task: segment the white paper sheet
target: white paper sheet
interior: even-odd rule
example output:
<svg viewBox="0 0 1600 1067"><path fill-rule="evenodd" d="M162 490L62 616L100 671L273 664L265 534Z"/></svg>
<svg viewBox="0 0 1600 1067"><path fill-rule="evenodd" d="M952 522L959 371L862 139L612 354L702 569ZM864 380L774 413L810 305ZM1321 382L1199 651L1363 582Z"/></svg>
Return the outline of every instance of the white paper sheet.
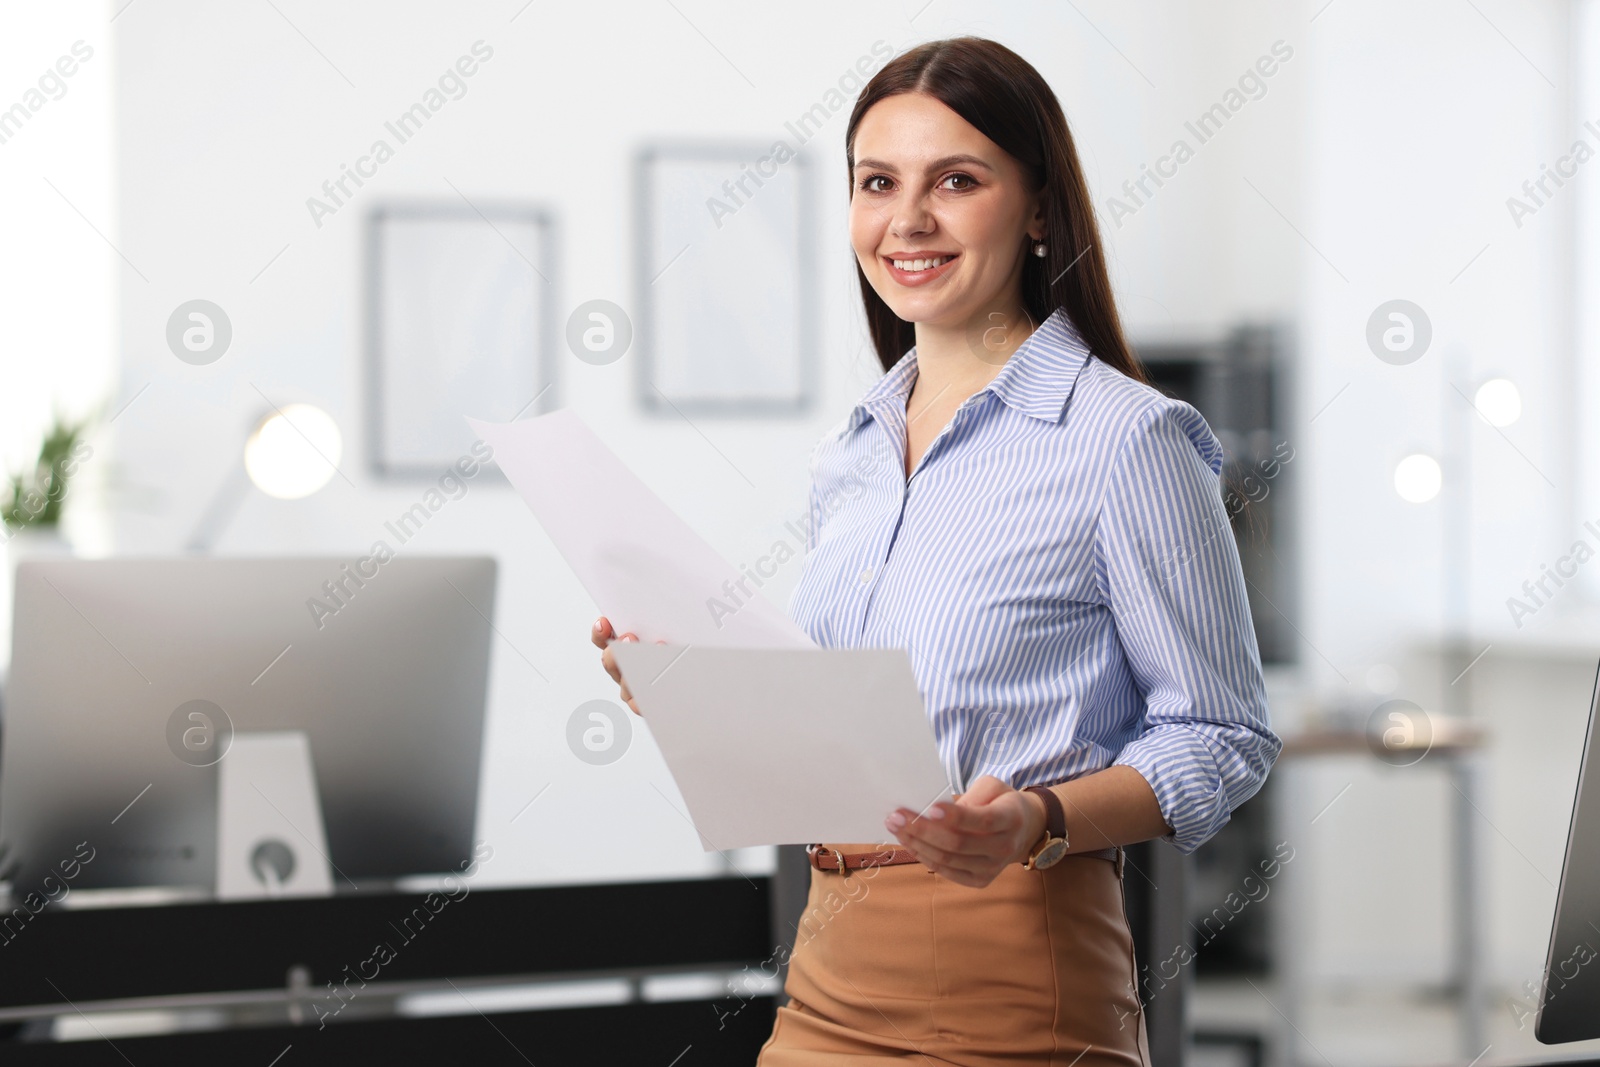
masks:
<svg viewBox="0 0 1600 1067"><path fill-rule="evenodd" d="M506 425L467 419L473 430L494 449L494 460L526 502L617 634L632 632L644 642L665 640L687 645L758 648L815 647L806 634L725 560L625 466L576 413L566 409Z"/></svg>
<svg viewBox="0 0 1600 1067"><path fill-rule="evenodd" d="M762 845L808 843L882 843L894 840L882 822L897 806L919 811L952 795L906 652L897 649L759 650L624 643L614 646L617 662L667 763L707 851Z"/></svg>

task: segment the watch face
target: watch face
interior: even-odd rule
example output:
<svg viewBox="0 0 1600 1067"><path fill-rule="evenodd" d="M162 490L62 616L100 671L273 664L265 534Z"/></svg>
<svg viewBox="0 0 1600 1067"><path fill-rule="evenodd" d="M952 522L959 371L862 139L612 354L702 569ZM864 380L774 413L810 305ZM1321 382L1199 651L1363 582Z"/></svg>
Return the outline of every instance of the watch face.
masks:
<svg viewBox="0 0 1600 1067"><path fill-rule="evenodd" d="M1051 840L1042 847L1033 859L1033 867L1040 869L1047 868L1057 863L1067 854L1068 843L1065 839L1057 838Z"/></svg>

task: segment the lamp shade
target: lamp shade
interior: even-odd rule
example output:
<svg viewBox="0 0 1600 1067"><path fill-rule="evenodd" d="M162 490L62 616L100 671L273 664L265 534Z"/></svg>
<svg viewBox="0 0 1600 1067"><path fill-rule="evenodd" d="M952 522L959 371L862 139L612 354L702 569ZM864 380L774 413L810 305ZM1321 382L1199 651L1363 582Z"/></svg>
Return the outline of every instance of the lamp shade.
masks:
<svg viewBox="0 0 1600 1067"><path fill-rule="evenodd" d="M1397 494L1410 503L1424 503L1435 498L1442 488L1442 472L1438 461L1424 453L1415 453L1404 458L1396 466L1394 473L1394 484Z"/></svg>
<svg viewBox="0 0 1600 1067"><path fill-rule="evenodd" d="M313 405L298 403L278 408L261 420L245 443L244 464L251 482L264 493L280 499L298 499L316 492L331 480L342 457L342 437L336 423L328 413Z"/></svg>

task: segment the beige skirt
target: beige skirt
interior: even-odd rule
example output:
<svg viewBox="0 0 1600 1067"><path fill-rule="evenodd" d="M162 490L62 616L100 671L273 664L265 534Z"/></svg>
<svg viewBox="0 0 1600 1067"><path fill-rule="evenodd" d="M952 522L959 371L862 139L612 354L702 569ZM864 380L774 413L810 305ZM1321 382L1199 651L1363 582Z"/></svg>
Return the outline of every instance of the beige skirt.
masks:
<svg viewBox="0 0 1600 1067"><path fill-rule="evenodd" d="M919 863L841 872L814 871L785 986L790 1002L779 1009L772 1034L758 1055L758 1067L860 1067L865 1063L908 1060L975 1067L1149 1065L1149 1059L1119 865L1095 856L1070 855L1046 871L1029 871L1011 864L987 888L970 889L933 874ZM840 844L845 852L869 851L873 846Z"/></svg>

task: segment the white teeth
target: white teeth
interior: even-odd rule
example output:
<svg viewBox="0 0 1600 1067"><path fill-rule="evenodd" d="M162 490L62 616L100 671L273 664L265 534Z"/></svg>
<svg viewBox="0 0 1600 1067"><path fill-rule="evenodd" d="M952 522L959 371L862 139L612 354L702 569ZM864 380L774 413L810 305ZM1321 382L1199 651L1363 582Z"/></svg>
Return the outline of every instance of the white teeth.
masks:
<svg viewBox="0 0 1600 1067"><path fill-rule="evenodd" d="M942 256L931 258L908 260L892 260L893 265L898 269L909 272L921 271L945 264L955 257L952 256Z"/></svg>

